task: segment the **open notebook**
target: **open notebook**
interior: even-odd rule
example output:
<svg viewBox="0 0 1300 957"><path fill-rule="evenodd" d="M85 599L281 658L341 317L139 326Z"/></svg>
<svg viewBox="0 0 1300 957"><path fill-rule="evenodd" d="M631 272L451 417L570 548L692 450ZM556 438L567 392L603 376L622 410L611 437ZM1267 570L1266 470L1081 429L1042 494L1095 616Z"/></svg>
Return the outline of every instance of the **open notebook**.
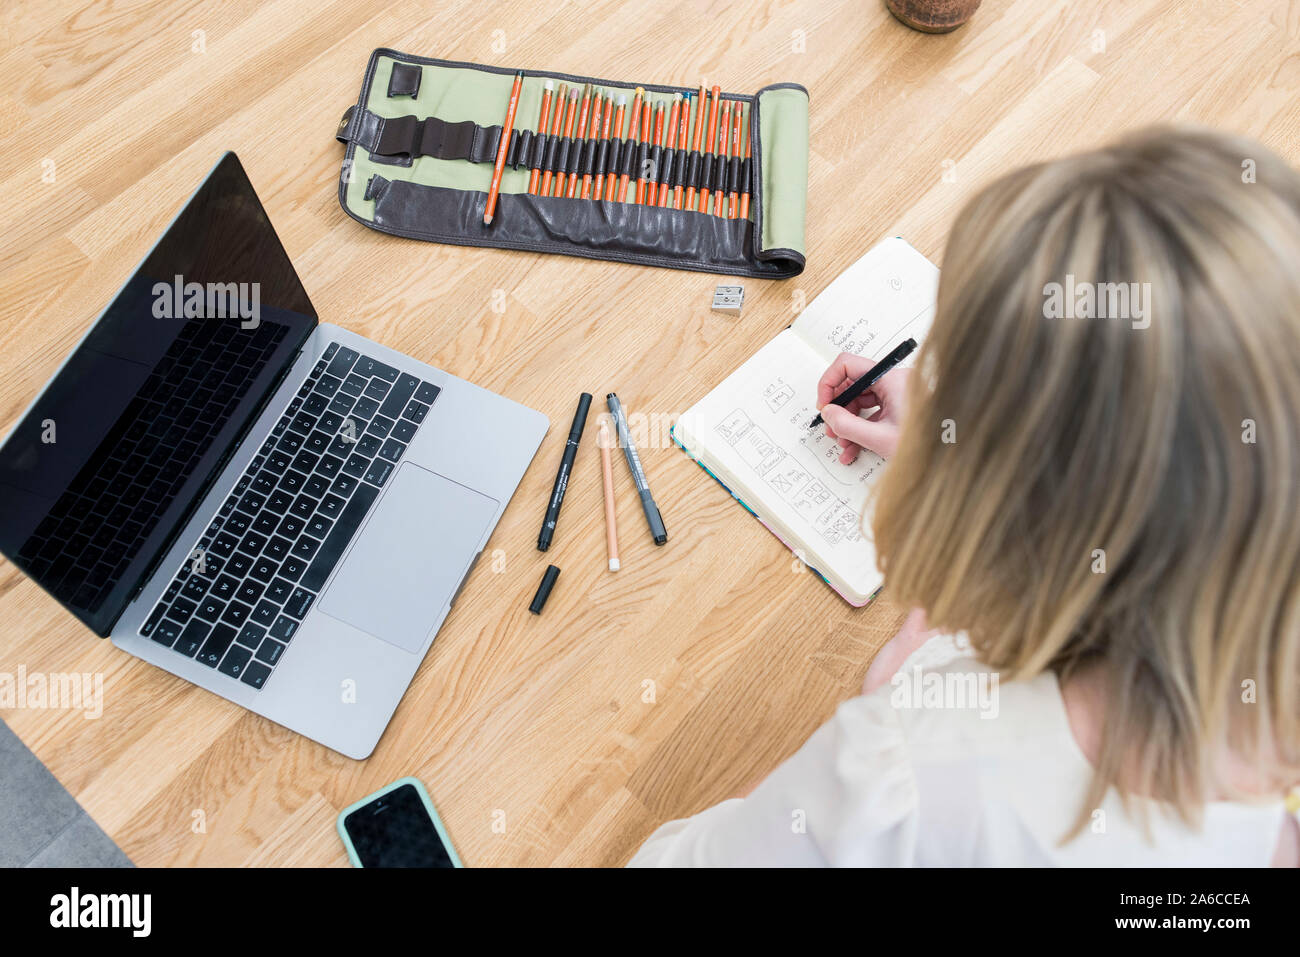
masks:
<svg viewBox="0 0 1300 957"><path fill-rule="evenodd" d="M827 437L824 427L807 429L816 414L816 383L839 352L848 351L878 360L908 336L921 341L933 318L939 270L905 241L894 237L877 245L831 283L790 325L679 419L672 430L675 441L852 605L865 605L882 583L871 544L862 537L862 511L868 487L885 463L865 450L851 466L838 463L839 444Z"/></svg>

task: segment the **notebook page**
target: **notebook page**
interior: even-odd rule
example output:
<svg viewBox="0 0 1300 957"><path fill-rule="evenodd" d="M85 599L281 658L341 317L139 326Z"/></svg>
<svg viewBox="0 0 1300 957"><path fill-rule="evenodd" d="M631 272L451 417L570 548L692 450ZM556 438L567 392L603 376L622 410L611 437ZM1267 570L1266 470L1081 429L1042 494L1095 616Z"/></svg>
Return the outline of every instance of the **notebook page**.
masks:
<svg viewBox="0 0 1300 957"><path fill-rule="evenodd" d="M791 327L825 358L824 367L843 351L878 360L909 336L921 342L933 319L939 276L939 269L902 239L890 238L874 247L839 276L806 307ZM917 358L914 352L902 365L909 365Z"/></svg>
<svg viewBox="0 0 1300 957"><path fill-rule="evenodd" d="M867 483L884 462L876 455L864 452L851 466L838 463L840 448L822 429L807 428L816 413L816 385L827 363L790 330L785 330L683 416L680 425L684 443L698 453L703 451L734 478L733 490L766 521L779 520L800 540L787 542L792 548L805 550L804 559L827 575L833 572L861 595L870 594L880 582L873 551L860 529Z"/></svg>

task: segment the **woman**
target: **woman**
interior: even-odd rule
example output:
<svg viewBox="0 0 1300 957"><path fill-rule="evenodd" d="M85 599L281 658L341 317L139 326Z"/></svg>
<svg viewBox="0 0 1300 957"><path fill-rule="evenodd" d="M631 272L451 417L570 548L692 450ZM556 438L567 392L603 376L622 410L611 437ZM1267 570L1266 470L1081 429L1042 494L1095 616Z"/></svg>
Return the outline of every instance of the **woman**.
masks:
<svg viewBox="0 0 1300 957"><path fill-rule="evenodd" d="M1258 143L1208 132L1152 130L1103 149L1019 170L986 187L960 214L946 248L936 316L913 376L895 371L846 410L826 403L871 363L842 355L819 384L818 405L847 462L867 447L891 459L873 505L873 534L889 598L917 608L871 666L864 689L752 793L659 828L635 857L633 864L777 865L1298 865L1300 844L1293 789L1300 783L1300 249L1300 175Z"/></svg>

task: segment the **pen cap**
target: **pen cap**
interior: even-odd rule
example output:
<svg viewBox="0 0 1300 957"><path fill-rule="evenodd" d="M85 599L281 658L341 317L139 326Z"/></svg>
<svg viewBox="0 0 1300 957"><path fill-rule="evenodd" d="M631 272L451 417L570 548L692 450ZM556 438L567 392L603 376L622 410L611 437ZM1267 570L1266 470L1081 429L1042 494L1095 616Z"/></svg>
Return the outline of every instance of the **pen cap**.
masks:
<svg viewBox="0 0 1300 957"><path fill-rule="evenodd" d="M590 405L593 399L593 395L583 392L580 397L569 436L572 441L580 438L585 427Z"/></svg>
<svg viewBox="0 0 1300 957"><path fill-rule="evenodd" d="M529 607L529 611L535 614L540 614L559 575L560 569L554 565L548 565L538 589Z"/></svg>

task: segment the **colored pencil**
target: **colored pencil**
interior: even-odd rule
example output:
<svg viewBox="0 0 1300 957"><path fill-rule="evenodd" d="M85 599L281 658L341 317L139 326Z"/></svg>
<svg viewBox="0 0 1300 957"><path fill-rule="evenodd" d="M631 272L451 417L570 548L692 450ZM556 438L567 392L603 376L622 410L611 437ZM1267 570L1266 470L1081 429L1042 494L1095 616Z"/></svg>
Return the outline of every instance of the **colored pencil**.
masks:
<svg viewBox="0 0 1300 957"><path fill-rule="evenodd" d="M735 106L731 150L731 156L736 158L740 157L743 110L743 104L738 102ZM739 204L738 188L729 192L728 203L728 218L736 218Z"/></svg>
<svg viewBox="0 0 1300 957"><path fill-rule="evenodd" d="M695 154L699 152L702 137L707 100L704 83L701 83L698 93L692 150ZM696 186L688 185L685 198L685 207L691 210L695 209L695 200Z"/></svg>
<svg viewBox="0 0 1300 957"><path fill-rule="evenodd" d="M561 83L557 89L554 101L554 114L552 127L550 131L550 137L553 141L558 137L561 129L565 103L567 98L567 83ZM547 169L543 174L541 184L539 188L539 195L549 196L553 172Z"/></svg>
<svg viewBox="0 0 1300 957"><path fill-rule="evenodd" d="M621 138L623 129L626 106L626 94L619 94L616 116L613 126L615 137ZM616 197L617 183L617 177L615 171L611 168L606 184L605 200L614 201Z"/></svg>
<svg viewBox="0 0 1300 957"><path fill-rule="evenodd" d="M523 72L516 72L508 104L505 121L502 130L483 219L484 226L490 225L493 219L511 136L513 130L523 76Z"/></svg>
<svg viewBox="0 0 1300 957"><path fill-rule="evenodd" d="M549 112L554 85L553 80L547 79L544 84L544 91L541 103L537 132L539 136L544 135L547 131ZM540 165L532 170L528 190L528 194L537 194L541 172Z"/></svg>
<svg viewBox="0 0 1300 957"><path fill-rule="evenodd" d="M727 101L723 109L723 116L719 126L717 156L724 158L720 168L725 172L723 180L715 184L714 197L714 215L721 217L723 214L725 194L725 176L727 152L732 105L731 101Z"/></svg>
<svg viewBox="0 0 1300 957"><path fill-rule="evenodd" d="M631 150L632 162L635 164L636 148L639 143L639 134L641 115L641 103L644 90L637 86L632 107L630 121L630 131L626 149ZM618 199L626 204L629 182L629 174L625 172L620 175Z"/></svg>
<svg viewBox="0 0 1300 957"><path fill-rule="evenodd" d="M579 115L578 127L571 146L571 150L576 150L580 159L589 119L592 99L590 85L584 85L582 103ZM567 198L575 198L579 181L579 175L576 171L569 179L567 193Z"/></svg>
<svg viewBox="0 0 1300 957"><path fill-rule="evenodd" d="M739 215L741 219L748 219L750 199L750 188L749 177L744 177L741 185L740 208ZM744 138L745 146L744 159L751 159L752 121L752 106L748 113L750 126L747 130ZM742 170L745 168L742 163Z"/></svg>
<svg viewBox="0 0 1300 957"><path fill-rule="evenodd" d="M664 144L665 152L674 148L676 139L676 132L679 124L678 119L683 96L679 93L674 95L673 103L664 132ZM657 205L662 207L667 206L671 186L666 175L669 171L664 164L660 171L660 184Z"/></svg>
<svg viewBox="0 0 1300 957"><path fill-rule="evenodd" d="M707 138L704 145L705 157L714 150L718 105L720 93L720 87L716 84L711 91L712 97L710 105L707 132ZM700 188L700 212L708 213L710 211L709 200L710 189Z"/></svg>
<svg viewBox="0 0 1300 957"><path fill-rule="evenodd" d="M568 138L572 136L575 115L578 104L578 90L572 89L569 94L563 130L563 137ZM554 196L561 197L565 194L566 171L557 169L555 180L555 189Z"/></svg>

